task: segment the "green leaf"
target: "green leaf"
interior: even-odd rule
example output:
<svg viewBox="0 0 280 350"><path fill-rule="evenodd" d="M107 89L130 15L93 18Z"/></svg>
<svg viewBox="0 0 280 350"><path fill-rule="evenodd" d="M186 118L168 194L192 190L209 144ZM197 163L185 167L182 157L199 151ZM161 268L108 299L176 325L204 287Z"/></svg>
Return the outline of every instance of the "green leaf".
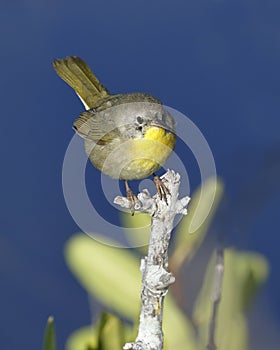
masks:
<svg viewBox="0 0 280 350"><path fill-rule="evenodd" d="M66 344L66 349L69 350L93 350L97 349L98 340L97 337L97 331L95 327L91 326L87 326L80 328L71 334L68 338Z"/></svg>
<svg viewBox="0 0 280 350"><path fill-rule="evenodd" d="M47 320L47 324L45 329L43 345L43 350L55 350L56 348L55 332L54 325L54 319L51 315Z"/></svg>
<svg viewBox="0 0 280 350"><path fill-rule="evenodd" d="M197 343L195 337L195 333L192 325L190 321L186 318L182 312L177 306L172 298L171 294L168 294L165 299L165 302L163 316L163 329L165 338L164 339L164 350L182 349L193 350L197 350Z"/></svg>
<svg viewBox="0 0 280 350"><path fill-rule="evenodd" d="M246 320L244 312L253 297L264 282L268 273L268 265L266 261L260 254L248 252L238 252L234 250L228 249L224 251L224 273L221 298L218 311L217 320L217 325L215 335L218 349L236 350L234 349L244 350L248 350L248 333ZM194 310L194 318L195 322L198 327L201 341L205 347L208 339L208 334L209 324L212 313L213 303L211 299L214 277L215 255L213 255L207 269L203 286L197 300Z"/></svg>
<svg viewBox="0 0 280 350"><path fill-rule="evenodd" d="M147 254L147 249L149 242L151 230L151 219L150 215L142 213L135 213L134 217L130 213L120 212L120 218L126 238L131 243L133 247L137 247L143 254Z"/></svg>
<svg viewBox="0 0 280 350"><path fill-rule="evenodd" d="M172 271L176 274L186 259L190 259L195 253L203 241L217 208L223 194L223 183L215 178L209 178L203 185L203 192L201 187L196 191L192 197L188 210L188 215L183 218L175 232L174 245L174 249L170 259L170 264L172 267ZM208 216L205 219L205 213L209 212ZM194 227L197 227L196 231L192 232Z"/></svg>
<svg viewBox="0 0 280 350"><path fill-rule="evenodd" d="M265 282L268 276L269 272L269 266L266 260L261 254L249 252L239 253L239 258L237 262L236 271L240 280L241 295L240 304L240 309L245 311L250 305L254 299L260 288Z"/></svg>
<svg viewBox="0 0 280 350"><path fill-rule="evenodd" d="M73 237L67 242L65 252L66 260L68 265L74 274L87 291L95 296L100 302L124 316L133 320L137 317L139 311L140 301L141 273L140 275L139 263L135 257L126 249L122 249L110 246L117 243L109 241L107 245L102 244L95 240L83 234L78 234ZM105 237L102 237L103 242Z"/></svg>
<svg viewBox="0 0 280 350"><path fill-rule="evenodd" d="M83 327L73 332L67 340L66 347L67 350L99 350L122 349L123 345L135 337L135 333L134 329L130 326L124 325L120 319L113 315L108 313L102 313L100 318L96 325L94 325Z"/></svg>
<svg viewBox="0 0 280 350"><path fill-rule="evenodd" d="M108 313L103 313L101 317L98 333L98 345L97 349L99 350L122 349L124 345L125 341L125 329L123 324L120 319L113 315Z"/></svg>

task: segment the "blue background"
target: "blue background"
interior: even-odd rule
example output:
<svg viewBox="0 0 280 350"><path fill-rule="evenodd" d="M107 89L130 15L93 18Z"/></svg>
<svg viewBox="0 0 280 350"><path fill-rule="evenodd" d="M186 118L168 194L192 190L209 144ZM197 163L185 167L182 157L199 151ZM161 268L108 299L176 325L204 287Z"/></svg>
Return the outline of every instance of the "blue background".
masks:
<svg viewBox="0 0 280 350"><path fill-rule="evenodd" d="M277 330L280 322L279 232L280 124L280 69L280 3L276 0L254 0L126 1L83 1L35 0L15 1L2 0L0 6L1 62L1 172L0 291L0 329L1 349L40 349L46 319L50 313L55 315L59 349L63 348L67 336L74 330L90 321L87 295L72 276L64 262L63 247L66 240L79 229L68 212L63 197L61 182L61 170L64 154L73 133L71 123L83 109L75 95L56 75L51 66L53 58L76 54L87 61L111 92L145 91L157 96L166 104L188 115L202 131L213 151L218 172L225 182L226 195L215 222L216 231L225 233L227 242L241 249L255 250L267 256L271 267L271 274L258 302L263 305L254 315L255 324L262 324L262 338L271 340L270 349L278 348ZM191 192L200 182L195 170L191 179ZM91 169L92 180L99 178L98 172ZM106 204L102 210L111 211L110 206Z"/></svg>

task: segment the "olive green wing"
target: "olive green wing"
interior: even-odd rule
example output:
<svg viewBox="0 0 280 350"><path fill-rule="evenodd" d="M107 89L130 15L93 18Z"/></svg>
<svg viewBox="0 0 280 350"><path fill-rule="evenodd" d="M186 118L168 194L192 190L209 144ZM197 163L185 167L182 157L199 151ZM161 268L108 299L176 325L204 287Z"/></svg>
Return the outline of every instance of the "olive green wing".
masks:
<svg viewBox="0 0 280 350"><path fill-rule="evenodd" d="M73 88L80 98L84 105L86 109L92 108L99 104L100 100L101 100L111 95L106 88L102 85L89 67L81 58L73 56L69 56L64 59L58 59L54 60L53 65L54 68L57 73L67 84Z"/></svg>
<svg viewBox="0 0 280 350"><path fill-rule="evenodd" d="M119 139L121 135L119 130L116 126L113 121L109 122L110 121L104 122L104 115L101 113L97 113L93 110L89 110L80 114L73 124L73 128L74 128L78 135L87 140L91 140L100 145L105 145L115 140L115 139Z"/></svg>

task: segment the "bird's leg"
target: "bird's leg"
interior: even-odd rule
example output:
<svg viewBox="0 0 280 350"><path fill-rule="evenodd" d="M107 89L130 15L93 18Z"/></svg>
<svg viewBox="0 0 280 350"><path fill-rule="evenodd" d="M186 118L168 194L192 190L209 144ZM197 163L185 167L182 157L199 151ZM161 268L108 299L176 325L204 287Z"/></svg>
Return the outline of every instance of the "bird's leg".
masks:
<svg viewBox="0 0 280 350"><path fill-rule="evenodd" d="M157 192L161 200L162 200L163 198L167 205L168 204L167 199L167 195L170 194L170 193L168 189L164 184L162 180L154 173L153 174L154 179L153 179L156 186Z"/></svg>
<svg viewBox="0 0 280 350"><path fill-rule="evenodd" d="M135 203L138 199L137 198L130 188L128 184L128 182L126 179L125 182L126 194L128 201L129 199L130 207L130 208L132 216L134 215L135 209L134 210Z"/></svg>

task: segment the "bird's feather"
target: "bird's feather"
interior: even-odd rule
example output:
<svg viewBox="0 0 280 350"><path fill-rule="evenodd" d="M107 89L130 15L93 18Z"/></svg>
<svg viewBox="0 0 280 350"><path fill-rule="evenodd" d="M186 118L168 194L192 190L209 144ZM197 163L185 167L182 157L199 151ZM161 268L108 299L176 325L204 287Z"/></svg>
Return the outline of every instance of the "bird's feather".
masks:
<svg viewBox="0 0 280 350"><path fill-rule="evenodd" d="M110 95L109 91L102 85L89 67L81 58L73 56L69 56L64 59L57 59L53 61L53 66L58 75L69 85L73 88L82 101L86 109L92 108L99 104L102 100Z"/></svg>

